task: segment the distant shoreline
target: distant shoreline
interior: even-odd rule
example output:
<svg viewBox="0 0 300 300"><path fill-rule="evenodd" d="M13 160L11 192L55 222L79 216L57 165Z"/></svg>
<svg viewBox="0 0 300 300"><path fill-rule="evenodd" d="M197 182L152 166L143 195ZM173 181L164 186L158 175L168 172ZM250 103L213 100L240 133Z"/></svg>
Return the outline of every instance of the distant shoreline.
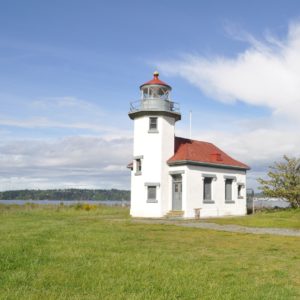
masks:
<svg viewBox="0 0 300 300"><path fill-rule="evenodd" d="M117 201L119 202L126 201L124 202L129 201L131 200L114 199L105 199L101 200L87 199L0 199L0 201L33 201L31 202L38 201L70 201L68 202L75 201L84 201L97 202L110 201L114 202Z"/></svg>
<svg viewBox="0 0 300 300"><path fill-rule="evenodd" d="M115 206L124 206L126 207L130 205L130 201L128 200L17 200L11 199L13 200L0 200L0 204L7 205L24 205L28 204L53 205L64 205L68 206L80 204L102 205Z"/></svg>
<svg viewBox="0 0 300 300"><path fill-rule="evenodd" d="M55 201L59 200L64 201L78 200L85 201L115 201L130 200L130 191L126 190L110 189L51 189L53 190L47 189L49 190L16 190L0 192L0 200L31 200L35 201L39 200L48 201Z"/></svg>

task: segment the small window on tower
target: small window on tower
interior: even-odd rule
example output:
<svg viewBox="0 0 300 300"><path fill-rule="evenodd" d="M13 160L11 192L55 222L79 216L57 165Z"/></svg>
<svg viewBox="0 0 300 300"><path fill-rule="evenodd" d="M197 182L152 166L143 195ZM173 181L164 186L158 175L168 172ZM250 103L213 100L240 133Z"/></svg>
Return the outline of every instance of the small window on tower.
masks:
<svg viewBox="0 0 300 300"><path fill-rule="evenodd" d="M136 171L135 175L141 175L142 171L142 163L141 159L136 159Z"/></svg>
<svg viewBox="0 0 300 300"><path fill-rule="evenodd" d="M155 202L156 200L156 186L148 186L147 191L147 201L150 202Z"/></svg>
<svg viewBox="0 0 300 300"><path fill-rule="evenodd" d="M157 117L150 117L149 120L149 132L158 132L157 127Z"/></svg>

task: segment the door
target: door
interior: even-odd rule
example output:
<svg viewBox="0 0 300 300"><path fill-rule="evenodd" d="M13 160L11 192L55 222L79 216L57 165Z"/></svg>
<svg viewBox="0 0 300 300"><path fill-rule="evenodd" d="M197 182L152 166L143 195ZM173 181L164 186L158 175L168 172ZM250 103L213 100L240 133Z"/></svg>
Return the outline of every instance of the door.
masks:
<svg viewBox="0 0 300 300"><path fill-rule="evenodd" d="M172 210L182 210L182 176L180 175L174 175L172 184L173 186L172 205Z"/></svg>

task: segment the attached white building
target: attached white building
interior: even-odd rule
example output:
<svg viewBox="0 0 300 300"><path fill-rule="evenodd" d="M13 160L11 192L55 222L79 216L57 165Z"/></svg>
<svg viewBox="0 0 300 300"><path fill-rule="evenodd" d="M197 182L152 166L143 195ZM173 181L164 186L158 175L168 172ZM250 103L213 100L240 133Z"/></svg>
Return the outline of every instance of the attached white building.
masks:
<svg viewBox="0 0 300 300"><path fill-rule="evenodd" d="M134 122L133 164L128 165L131 169L131 208L130 212L133 217L140 217L159 218L171 214L193 219L199 210L201 217L207 217L231 215L246 215L246 172L250 167L232 158L211 143L175 137L175 124L181 117L178 104L171 101L170 93L172 88L158 78L159 74L155 71L153 80L141 85L141 100L131 104L129 116Z"/></svg>

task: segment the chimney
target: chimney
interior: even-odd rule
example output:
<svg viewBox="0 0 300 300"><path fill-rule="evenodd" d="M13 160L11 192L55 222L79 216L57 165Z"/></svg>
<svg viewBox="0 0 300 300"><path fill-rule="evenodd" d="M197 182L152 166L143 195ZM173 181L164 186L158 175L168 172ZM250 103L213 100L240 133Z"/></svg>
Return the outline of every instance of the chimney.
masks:
<svg viewBox="0 0 300 300"><path fill-rule="evenodd" d="M216 151L215 151L211 153L211 160L214 161L223 161L222 157L220 152Z"/></svg>

